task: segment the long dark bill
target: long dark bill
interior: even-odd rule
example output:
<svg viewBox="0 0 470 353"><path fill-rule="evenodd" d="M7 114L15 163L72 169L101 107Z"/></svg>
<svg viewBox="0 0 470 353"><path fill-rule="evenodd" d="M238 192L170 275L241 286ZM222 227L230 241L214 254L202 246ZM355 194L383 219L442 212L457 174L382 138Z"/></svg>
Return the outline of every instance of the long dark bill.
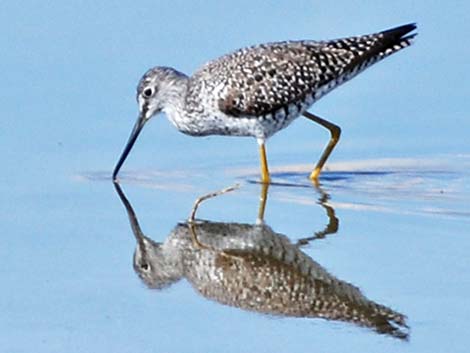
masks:
<svg viewBox="0 0 470 353"><path fill-rule="evenodd" d="M114 182L118 181L117 180L117 175L122 165L126 159L135 142L141 131L146 122L144 113L141 113L138 118L135 124L127 143L114 169L112 176Z"/></svg>

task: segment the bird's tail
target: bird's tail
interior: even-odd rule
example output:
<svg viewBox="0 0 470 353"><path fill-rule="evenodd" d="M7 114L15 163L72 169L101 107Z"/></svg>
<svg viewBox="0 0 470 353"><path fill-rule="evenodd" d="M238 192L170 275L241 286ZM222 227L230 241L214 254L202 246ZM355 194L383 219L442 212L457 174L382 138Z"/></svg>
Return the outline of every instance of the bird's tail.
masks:
<svg viewBox="0 0 470 353"><path fill-rule="evenodd" d="M349 64L351 73L353 76L373 64L398 51L412 44L412 41L416 34L408 34L417 28L415 24L408 24L374 34L358 37L352 47L357 54L355 60Z"/></svg>
<svg viewBox="0 0 470 353"><path fill-rule="evenodd" d="M382 45L386 48L385 50L389 55L396 51L406 47L411 44L413 39L418 33L409 33L413 31L418 27L415 23L411 23L380 32L377 34L381 37Z"/></svg>
<svg viewBox="0 0 470 353"><path fill-rule="evenodd" d="M416 24L412 23L369 35L333 40L328 42L328 47L339 49L345 49L354 54L353 59L344 67L343 72L337 83L342 83L350 79L368 67L398 51L411 45L416 34L411 32L417 28Z"/></svg>
<svg viewBox="0 0 470 353"><path fill-rule="evenodd" d="M328 299L326 299L320 309L316 309L316 315L321 317L349 322L353 322L361 326L370 328L381 334L386 334L401 339L407 340L409 337L409 329L406 316L390 308L372 301L365 297L359 289L350 283L338 280L334 280L324 284L321 280L316 282L316 293Z"/></svg>

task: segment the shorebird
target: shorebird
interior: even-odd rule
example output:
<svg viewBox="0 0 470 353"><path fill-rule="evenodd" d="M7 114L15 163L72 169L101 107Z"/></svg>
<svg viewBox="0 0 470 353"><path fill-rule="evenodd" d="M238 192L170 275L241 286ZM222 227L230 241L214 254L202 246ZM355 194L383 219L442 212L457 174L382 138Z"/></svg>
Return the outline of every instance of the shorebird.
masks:
<svg viewBox="0 0 470 353"><path fill-rule="evenodd" d="M143 282L151 289L164 289L185 278L197 292L208 299L227 305L250 311L283 317L321 318L328 320L349 322L359 326L367 327L379 333L406 340L410 337L406 316L388 307L367 298L356 286L337 278L301 249L301 245L309 242L292 243L288 236L275 232L268 224L227 223L196 219L196 211L201 202L234 189L230 188L200 197L196 202L187 222L178 223L163 242L157 242L146 236L140 227L135 212L118 183L114 183L116 190L127 211L131 227L137 243L133 259L134 269Z"/></svg>
<svg viewBox="0 0 470 353"><path fill-rule="evenodd" d="M410 45L416 33L409 33L416 29L416 24L408 24L373 34L323 41L304 40L268 43L241 49L209 62L190 77L170 67L155 67L147 71L141 79L137 88L137 97L140 113L127 143L113 172L113 180L117 182L117 175L134 144L145 123L160 112L164 112L173 125L183 133L194 136L218 135L255 137L259 146L262 183L270 183L270 178L265 147L266 140L271 136L288 125L299 116L304 116L329 130L331 135L328 143L310 176L311 181L316 182L326 161L340 138L340 127L307 111L314 102L339 85L347 81L371 65Z"/></svg>

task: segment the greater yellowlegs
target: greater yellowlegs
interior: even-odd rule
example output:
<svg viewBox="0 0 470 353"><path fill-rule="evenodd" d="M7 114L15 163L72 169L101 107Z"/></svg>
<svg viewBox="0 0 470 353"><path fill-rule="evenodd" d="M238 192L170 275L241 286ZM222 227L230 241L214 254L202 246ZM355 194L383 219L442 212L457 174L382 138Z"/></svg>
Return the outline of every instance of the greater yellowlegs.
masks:
<svg viewBox="0 0 470 353"><path fill-rule="evenodd" d="M373 34L326 41L289 41L263 44L242 49L209 62L190 77L170 67L155 67L146 72L140 81L137 90L137 97L140 113L126 146L113 172L113 180L116 180L118 172L130 151L145 123L162 110L178 130L191 136L222 135L255 137L259 145L261 164L261 181L268 184L270 180L266 156L265 143L268 138L291 123L294 119L301 115L327 128L331 134L331 138L310 176L313 181L317 180L322 168L340 137L340 127L307 111L312 104L334 88L380 60L410 45L415 34L409 34L416 28L416 24L409 24Z"/></svg>
<svg viewBox="0 0 470 353"><path fill-rule="evenodd" d="M127 211L132 230L137 242L133 262L136 273L149 288L160 289L167 287L185 278L196 291L205 297L220 303L251 311L285 317L322 318L328 320L343 321L370 328L380 333L407 340L409 333L406 316L366 297L357 287L334 276L302 250L298 243L294 243L285 235L276 232L266 224L226 223L195 219L197 208L204 200L234 189L230 188L201 197L197 200L188 222L179 223L162 243L153 240L142 233L134 210L117 182L115 187Z"/></svg>

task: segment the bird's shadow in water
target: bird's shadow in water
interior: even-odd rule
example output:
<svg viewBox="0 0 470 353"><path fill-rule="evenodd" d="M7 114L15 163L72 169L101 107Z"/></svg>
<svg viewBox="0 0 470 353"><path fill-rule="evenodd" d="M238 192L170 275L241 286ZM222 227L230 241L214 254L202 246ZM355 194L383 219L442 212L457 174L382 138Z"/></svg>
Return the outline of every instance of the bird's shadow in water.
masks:
<svg viewBox="0 0 470 353"><path fill-rule="evenodd" d="M267 186L262 188L261 201L256 224L217 222L196 219L197 208L207 199L218 196L236 188L230 188L198 198L187 222L178 223L164 242L157 242L143 235L134 210L117 182L115 188L127 211L131 227L137 243L133 259L134 270L145 284L151 289L162 289L184 278L203 296L220 303L259 313L289 317L322 318L328 320L348 322L397 338L407 340L409 336L406 316L387 307L367 299L357 287L335 277L302 251L301 247L313 240L337 231L338 221L331 206L326 207L329 223L325 230L318 231L319 235L292 243L287 236L273 231L263 220L268 190ZM329 196L322 192L318 203L326 203Z"/></svg>

